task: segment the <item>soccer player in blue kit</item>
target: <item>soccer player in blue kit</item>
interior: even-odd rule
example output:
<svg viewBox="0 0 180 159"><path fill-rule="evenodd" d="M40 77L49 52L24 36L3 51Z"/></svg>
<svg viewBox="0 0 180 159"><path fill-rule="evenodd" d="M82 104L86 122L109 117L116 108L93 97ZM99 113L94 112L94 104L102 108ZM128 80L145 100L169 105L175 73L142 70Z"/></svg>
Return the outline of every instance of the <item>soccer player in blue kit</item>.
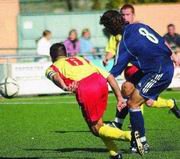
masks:
<svg viewBox="0 0 180 159"><path fill-rule="evenodd" d="M166 44L163 38L151 28L147 25L140 23L129 24L123 20L121 14L117 11L113 10L109 10L104 13L100 20L100 24L104 25L106 30L113 35L122 34L122 39L118 47L118 50L114 65L110 72L114 77L116 77L121 74L123 70L127 67L128 63L131 63L143 72L143 76L140 80L135 86L135 88L128 98L127 104L129 108L130 116L130 120L132 127L132 135L135 131L139 131L141 139L142 144L144 145L147 143L145 135L144 120L139 106L149 99L153 99L156 100L160 93L167 88L170 84L172 80L174 71L174 67L173 62L171 59L172 52ZM135 146L134 144L130 146Z"/></svg>

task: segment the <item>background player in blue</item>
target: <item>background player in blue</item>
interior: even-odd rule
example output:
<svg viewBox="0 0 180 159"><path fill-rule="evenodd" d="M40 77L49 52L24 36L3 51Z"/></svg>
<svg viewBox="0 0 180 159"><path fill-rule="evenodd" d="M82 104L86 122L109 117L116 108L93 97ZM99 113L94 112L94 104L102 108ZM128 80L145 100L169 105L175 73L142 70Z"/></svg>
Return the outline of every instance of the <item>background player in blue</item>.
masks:
<svg viewBox="0 0 180 159"><path fill-rule="evenodd" d="M143 76L136 86L136 89L132 93L129 98L127 103L129 107L130 115L130 120L132 127L132 132L135 132L137 129L140 133L141 139L142 144L146 144L146 141L144 125L144 120L142 114L140 110L140 105L148 99L156 99L160 93L168 87L171 82L173 76L174 68L171 58L172 53L165 43L164 39L161 36L148 26L144 24L138 23L133 24L129 24L125 22L118 11L110 10L103 14L100 20L100 24L104 25L107 31L114 35L122 34L122 40L118 47L119 47L118 52L115 63L110 73L116 77L122 73L122 71L126 68L128 63L130 62L142 71L144 75Z"/></svg>

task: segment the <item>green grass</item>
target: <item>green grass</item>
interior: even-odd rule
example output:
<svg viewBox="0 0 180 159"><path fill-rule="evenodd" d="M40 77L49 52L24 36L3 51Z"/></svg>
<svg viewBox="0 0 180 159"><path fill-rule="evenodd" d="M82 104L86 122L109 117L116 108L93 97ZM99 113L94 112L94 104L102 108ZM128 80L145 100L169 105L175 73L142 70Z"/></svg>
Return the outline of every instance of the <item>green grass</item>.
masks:
<svg viewBox="0 0 180 159"><path fill-rule="evenodd" d="M89 131L83 119L79 106L76 104L74 96L67 95L65 96L54 96L36 97L7 99L2 99L0 103L0 158L18 158L39 159L44 158L51 159L55 158L64 159L108 159L108 153L104 145L99 138L94 137ZM151 147L151 152L145 155L144 159L180 159L180 123L173 114L168 114L168 109L151 109L146 107L144 115L145 117L145 124L148 141ZM110 94L108 108L104 117L104 120L111 120L114 118L115 110L115 99L112 93ZM123 152L124 158L131 159L141 158L138 154L129 154L128 150L129 146L129 142L118 141L117 143L119 147ZM180 104L180 92L176 91L168 91L161 95L166 98L176 98L178 101L179 106ZM124 127L126 129L129 122L129 117L127 117Z"/></svg>

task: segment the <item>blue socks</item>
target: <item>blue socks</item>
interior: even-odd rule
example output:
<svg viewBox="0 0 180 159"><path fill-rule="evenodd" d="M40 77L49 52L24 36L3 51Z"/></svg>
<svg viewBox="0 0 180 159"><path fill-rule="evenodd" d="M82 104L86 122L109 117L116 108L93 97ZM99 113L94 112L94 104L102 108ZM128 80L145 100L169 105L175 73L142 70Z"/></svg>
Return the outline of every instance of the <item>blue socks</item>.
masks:
<svg viewBox="0 0 180 159"><path fill-rule="evenodd" d="M117 127L119 127L121 129L124 122L124 120L128 113L128 109L129 109L127 106L125 107L119 112L118 108L116 111L116 116L114 122L116 123Z"/></svg>
<svg viewBox="0 0 180 159"><path fill-rule="evenodd" d="M142 113L140 108L135 109L131 109L130 107L129 111L130 115L130 120L132 128L132 132L138 131L140 133L140 137L144 137L145 135L144 120Z"/></svg>

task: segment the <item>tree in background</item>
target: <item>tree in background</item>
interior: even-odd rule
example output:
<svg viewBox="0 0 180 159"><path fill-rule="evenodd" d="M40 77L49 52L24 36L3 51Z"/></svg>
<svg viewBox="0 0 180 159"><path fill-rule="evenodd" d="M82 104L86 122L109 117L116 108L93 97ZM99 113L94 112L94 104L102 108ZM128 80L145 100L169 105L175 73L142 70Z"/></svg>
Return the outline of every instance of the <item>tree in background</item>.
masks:
<svg viewBox="0 0 180 159"><path fill-rule="evenodd" d="M180 2L180 0L108 0L108 2L106 4L106 8L109 9L116 9L120 7L120 5L122 5L126 3L135 4L150 3L162 3L166 2L164 3L171 2Z"/></svg>
<svg viewBox="0 0 180 159"><path fill-rule="evenodd" d="M69 11L73 11L73 7L72 2L71 0L66 0L67 7Z"/></svg>
<svg viewBox="0 0 180 159"><path fill-rule="evenodd" d="M20 4L20 13L60 13L72 11L76 12L77 11L87 11L96 10L113 9L117 9L121 6L126 3L136 4L151 3L171 3L180 2L180 0L19 0Z"/></svg>
<svg viewBox="0 0 180 159"><path fill-rule="evenodd" d="M106 8L109 9L116 9L120 7L120 5L125 4L123 3L127 3L134 4L139 3L140 0L108 0L110 1L106 3Z"/></svg>
<svg viewBox="0 0 180 159"><path fill-rule="evenodd" d="M91 10L100 10L102 7L102 2L99 1L101 0L92 0L92 4L93 3L91 8L93 9Z"/></svg>
<svg viewBox="0 0 180 159"><path fill-rule="evenodd" d="M124 0L109 0L108 4L107 2L106 4L106 8L109 9L116 9L120 7L121 6L119 5L124 3Z"/></svg>

